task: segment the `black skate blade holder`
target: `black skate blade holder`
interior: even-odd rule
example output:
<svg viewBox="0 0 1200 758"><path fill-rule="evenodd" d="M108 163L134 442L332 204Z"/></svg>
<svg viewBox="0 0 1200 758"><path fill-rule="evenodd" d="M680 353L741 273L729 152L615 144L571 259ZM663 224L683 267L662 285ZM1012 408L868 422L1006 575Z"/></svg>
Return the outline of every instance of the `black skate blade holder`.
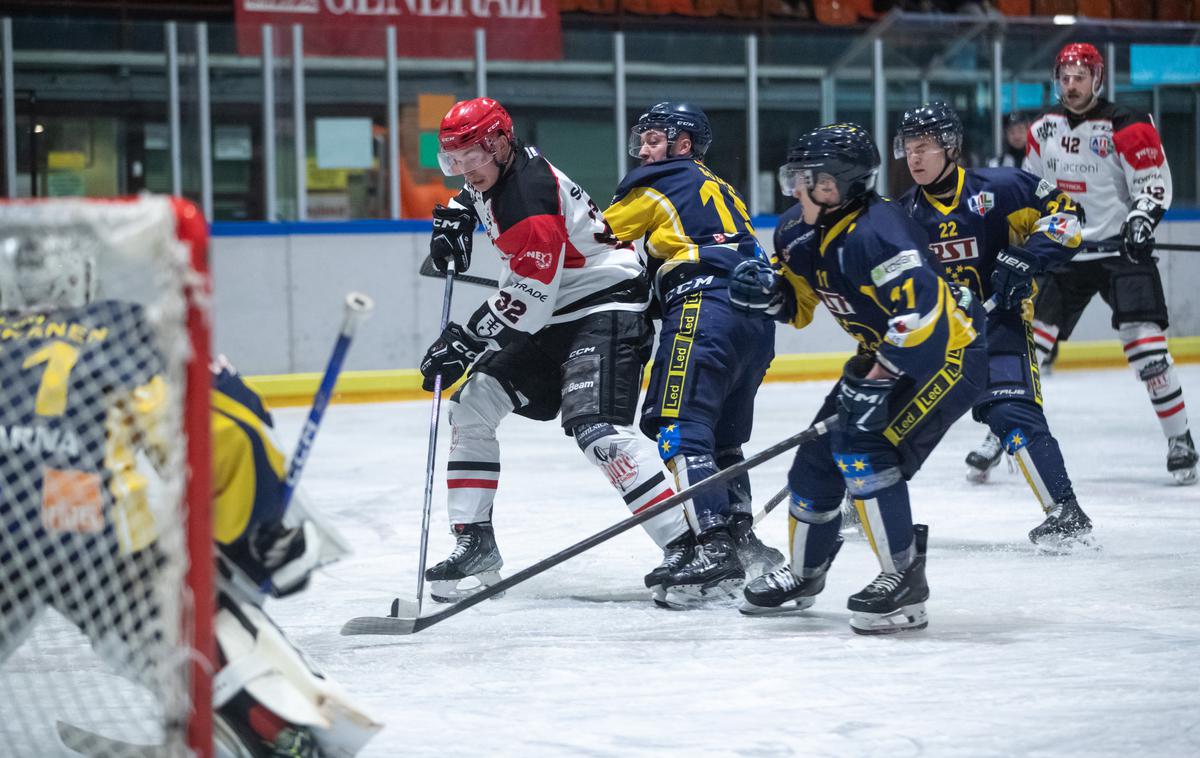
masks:
<svg viewBox="0 0 1200 758"><path fill-rule="evenodd" d="M406 635L416 633L455 615L487 599L494 597L519 584L689 500L700 490L725 482L793 448L820 437L837 425L838 417L834 415L817 422L810 427L769 447L750 457L674 494L670 497L512 575L484 588L480 591L436 613L425 616L417 616L417 605L396 598L391 605L391 614L386 617L370 616L354 618L345 623L340 632L343 636L366 635Z"/></svg>

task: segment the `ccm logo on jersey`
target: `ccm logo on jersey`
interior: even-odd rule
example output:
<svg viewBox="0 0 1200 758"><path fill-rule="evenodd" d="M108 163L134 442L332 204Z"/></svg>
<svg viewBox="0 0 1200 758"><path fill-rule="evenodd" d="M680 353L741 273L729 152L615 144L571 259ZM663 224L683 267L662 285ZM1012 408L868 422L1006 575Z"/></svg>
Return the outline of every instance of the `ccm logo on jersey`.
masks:
<svg viewBox="0 0 1200 758"><path fill-rule="evenodd" d="M904 250L875 267L871 271L871 276L875 286L882 286L907 270L919 268L921 264L920 256L916 250Z"/></svg>
<svg viewBox="0 0 1200 758"><path fill-rule="evenodd" d="M944 264L980 258L975 237L964 238L933 242L929 244L930 251Z"/></svg>
<svg viewBox="0 0 1200 758"><path fill-rule="evenodd" d="M830 312L836 316L854 315L856 312L849 302L842 296L834 292L818 289L817 288L816 293L820 298Z"/></svg>

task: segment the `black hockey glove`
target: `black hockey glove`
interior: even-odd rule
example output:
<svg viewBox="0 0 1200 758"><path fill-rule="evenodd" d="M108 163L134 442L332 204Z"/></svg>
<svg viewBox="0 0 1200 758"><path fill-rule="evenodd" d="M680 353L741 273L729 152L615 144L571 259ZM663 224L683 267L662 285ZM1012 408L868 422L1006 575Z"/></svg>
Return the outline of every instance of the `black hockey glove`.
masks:
<svg viewBox="0 0 1200 758"><path fill-rule="evenodd" d="M752 258L742 261L734 270L728 286L731 305L739 311L759 314L772 318L780 318L786 307L786 295L779 277L769 263L759 258Z"/></svg>
<svg viewBox="0 0 1200 758"><path fill-rule="evenodd" d="M422 388L426 391L433 392L436 375L442 375L442 388L452 384L462 377L473 362L485 350L485 343L477 339L459 324L451 322L446 327L437 341L433 343L427 351L420 365L420 370L423 376Z"/></svg>
<svg viewBox="0 0 1200 758"><path fill-rule="evenodd" d="M1025 249L1013 246L1002 250L997 254L996 265L991 277L991 283L998 310L1012 310L1019 309L1023 301L1033 294L1033 278L1041 273L1041 267L1037 258Z"/></svg>
<svg viewBox="0 0 1200 758"><path fill-rule="evenodd" d="M471 260L473 234L476 224L475 216L467 209L445 207L438 204L433 211L433 234L430 246L430 255L437 270L444 275L451 259L454 261L456 273L462 273L468 270Z"/></svg>
<svg viewBox="0 0 1200 758"><path fill-rule="evenodd" d="M865 379L866 375L874 364L874 359L869 356L855 356L845 363L837 405L838 416L844 432L852 434L856 432L879 433L886 428L888 421L887 400L896 383L896 378Z"/></svg>
<svg viewBox="0 0 1200 758"><path fill-rule="evenodd" d="M1162 208L1148 198L1142 198L1137 202L1124 221L1121 231L1120 251L1123 257L1132 262L1137 263L1149 260L1153 252L1153 232L1156 225L1156 216L1162 216Z"/></svg>

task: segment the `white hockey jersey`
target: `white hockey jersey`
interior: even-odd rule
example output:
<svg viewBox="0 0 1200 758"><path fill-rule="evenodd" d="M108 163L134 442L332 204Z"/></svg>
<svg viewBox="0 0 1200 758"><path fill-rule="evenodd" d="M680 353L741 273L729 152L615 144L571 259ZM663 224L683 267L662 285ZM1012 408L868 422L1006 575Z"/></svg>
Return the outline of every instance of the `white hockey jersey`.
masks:
<svg viewBox="0 0 1200 758"><path fill-rule="evenodd" d="M500 347L506 327L531 335L549 325L572 321L596 312L609 310L642 311L649 305L649 289L642 262L633 246L614 240L599 209L583 189L552 165L533 146L517 146L512 165L492 188L481 194L468 184L450 204L471 210L504 260L497 293L489 297L466 325L493 349Z"/></svg>
<svg viewBox="0 0 1200 758"><path fill-rule="evenodd" d="M1024 168L1066 192L1083 207L1085 214L1083 237L1086 244L1117 238L1127 215L1137 201L1152 204L1151 216L1157 221L1170 205L1172 197L1171 175L1159 135L1150 117L1100 98L1094 107L1082 116L1071 113L1060 105L1036 120L1030 127ZM1090 252L1084 249L1073 260L1085 260L1118 254L1114 252Z"/></svg>

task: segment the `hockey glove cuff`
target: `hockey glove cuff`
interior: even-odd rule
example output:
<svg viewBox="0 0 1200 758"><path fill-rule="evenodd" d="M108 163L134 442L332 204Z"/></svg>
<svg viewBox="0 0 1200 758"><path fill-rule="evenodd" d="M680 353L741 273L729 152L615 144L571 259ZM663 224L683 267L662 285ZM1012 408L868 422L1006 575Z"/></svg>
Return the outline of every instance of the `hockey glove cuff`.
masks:
<svg viewBox="0 0 1200 758"><path fill-rule="evenodd" d="M734 270L728 286L731 305L738 310L749 313L757 313L772 318L779 318L786 310L786 299L783 287L779 277L768 262L758 258L752 258L741 262Z"/></svg>
<svg viewBox="0 0 1200 758"><path fill-rule="evenodd" d="M1136 203L1125 219L1120 234L1121 238L1120 249L1122 256L1134 263L1150 260L1153 251L1153 233L1158 220L1163 214L1163 208L1148 197L1142 197Z"/></svg>
<svg viewBox="0 0 1200 758"><path fill-rule="evenodd" d="M896 378L865 379L865 375L875 362L868 356L854 356L845 366L839 390L837 405L839 420L845 432L881 433L887 426L888 420L887 400L896 383Z"/></svg>
<svg viewBox="0 0 1200 758"><path fill-rule="evenodd" d="M433 235L430 245L430 255L437 271L444 274L447 270L449 260L453 260L456 273L466 272L470 265L474 230L476 225L476 219L468 209L446 207L438 204L433 211Z"/></svg>
<svg viewBox="0 0 1200 758"><path fill-rule="evenodd" d="M423 377L422 388L431 393L434 389L435 379L440 373L443 389L460 379L475 360L486 348L486 344L476 338L469 331L459 324L452 322L446 326L439 338L429 347L419 367Z"/></svg>
<svg viewBox="0 0 1200 758"><path fill-rule="evenodd" d="M1033 254L1022 248L1013 246L1000 251L997 255L995 268L992 274L991 283L998 308L1002 310L1012 310L1020 308L1023 301L1033 294L1033 278L1041 273L1041 264Z"/></svg>

